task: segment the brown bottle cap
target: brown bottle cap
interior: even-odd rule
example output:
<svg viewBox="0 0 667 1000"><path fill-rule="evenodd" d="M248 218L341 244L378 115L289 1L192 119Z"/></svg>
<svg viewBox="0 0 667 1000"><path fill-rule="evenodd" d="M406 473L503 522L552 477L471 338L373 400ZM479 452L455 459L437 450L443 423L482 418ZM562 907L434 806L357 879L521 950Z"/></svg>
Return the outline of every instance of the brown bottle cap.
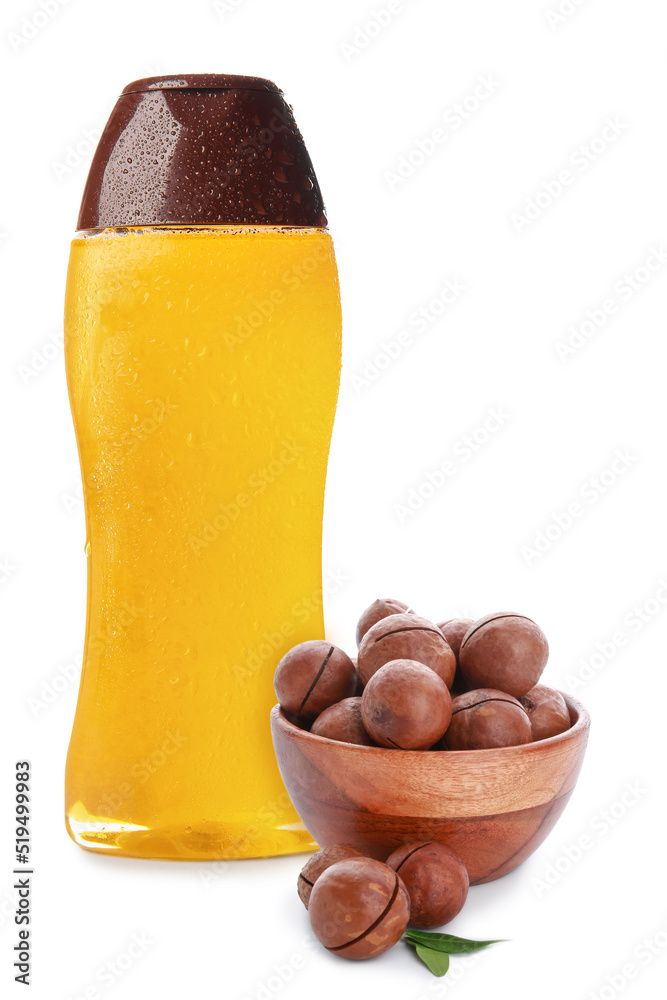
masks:
<svg viewBox="0 0 667 1000"><path fill-rule="evenodd" d="M270 225L323 227L327 224L321 193L305 144L282 93L271 81L253 77L207 74L145 78L129 84L118 99L99 141L87 179L78 220L78 230L120 226L165 225Z"/></svg>

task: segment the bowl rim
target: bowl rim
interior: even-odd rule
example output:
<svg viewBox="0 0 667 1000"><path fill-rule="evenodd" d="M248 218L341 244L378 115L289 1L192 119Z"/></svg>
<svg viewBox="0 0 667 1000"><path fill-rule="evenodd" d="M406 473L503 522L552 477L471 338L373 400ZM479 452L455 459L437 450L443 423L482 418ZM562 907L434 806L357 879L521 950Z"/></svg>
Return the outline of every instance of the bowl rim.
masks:
<svg viewBox="0 0 667 1000"><path fill-rule="evenodd" d="M502 751L503 755L508 753L517 755L528 752L533 748L551 746L580 737L585 737L590 729L590 715L585 706L571 695L558 689L552 688L562 695L569 709L577 714L576 721L564 732L548 738L514 746L487 748L471 750L450 750L444 751L397 749L378 746L369 746L330 739L310 732L297 726L288 719L279 704L274 705L271 711L271 722L296 738L330 745L341 748L349 747L358 752L365 752L377 755L381 754L390 754L394 759L397 753L412 755L423 759L424 755L445 753L448 759L455 758L461 760L481 760L480 755L487 755Z"/></svg>

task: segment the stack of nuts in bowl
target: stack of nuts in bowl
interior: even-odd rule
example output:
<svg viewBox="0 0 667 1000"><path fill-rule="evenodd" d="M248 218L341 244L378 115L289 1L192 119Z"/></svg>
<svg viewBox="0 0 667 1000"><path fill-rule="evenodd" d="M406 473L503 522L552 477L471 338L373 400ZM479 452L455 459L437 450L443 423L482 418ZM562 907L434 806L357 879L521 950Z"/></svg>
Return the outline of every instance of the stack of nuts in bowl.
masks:
<svg viewBox="0 0 667 1000"><path fill-rule="evenodd" d="M570 727L569 711L562 694L538 683L549 656L545 633L530 619L517 613L494 613L478 620L456 618L434 623L418 615L400 600L377 600L361 614L356 633L358 652L356 664L343 650L324 640L305 641L289 651L277 665L274 685L281 709L290 722L320 737L364 746L435 752L472 751L520 745L558 735ZM327 949L347 958L369 958L392 947L408 926L427 928L447 923L461 910L467 894L468 876L462 861L443 843L420 841L398 847L384 863L364 856L360 849L347 845L327 846L309 859L299 878L299 894L308 909L314 932Z"/></svg>

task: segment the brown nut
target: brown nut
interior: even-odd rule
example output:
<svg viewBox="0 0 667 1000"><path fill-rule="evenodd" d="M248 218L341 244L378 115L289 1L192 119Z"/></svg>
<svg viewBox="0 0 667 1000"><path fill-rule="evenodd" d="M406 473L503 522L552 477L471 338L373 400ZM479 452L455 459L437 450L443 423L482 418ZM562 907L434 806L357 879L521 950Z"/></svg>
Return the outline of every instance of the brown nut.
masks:
<svg viewBox="0 0 667 1000"><path fill-rule="evenodd" d="M549 649L545 634L530 618L512 613L496 613L479 619L466 633L460 647L459 660L464 681L469 689L482 688L492 688L503 691L517 698L526 693L538 682L548 658Z"/></svg>
<svg viewBox="0 0 667 1000"><path fill-rule="evenodd" d="M386 864L397 872L405 883L410 899L410 914L409 925L426 929L446 924L458 914L466 901L469 885L467 869L460 858L444 844L434 841L408 843L398 848L387 859Z"/></svg>
<svg viewBox="0 0 667 1000"><path fill-rule="evenodd" d="M454 698L452 702L452 719L445 735L444 742L449 750L472 750L519 745L531 742L531 730L530 721L527 714L518 700L504 692L492 689L480 689L467 692Z"/></svg>
<svg viewBox="0 0 667 1000"><path fill-rule="evenodd" d="M519 700L527 713L531 724L532 741L537 741L558 735L570 728L571 722L568 707L561 693L544 685L537 685L526 694L522 696Z"/></svg>
<svg viewBox="0 0 667 1000"><path fill-rule="evenodd" d="M364 686L359 676L358 672L357 657L350 657L355 667L356 683L354 695L360 697L363 691Z"/></svg>
<svg viewBox="0 0 667 1000"><path fill-rule="evenodd" d="M445 684L432 669L414 660L401 659L388 662L374 673L365 687L361 702L361 713L364 726L376 743L386 747L417 750L429 749L445 733L451 717L451 697Z"/></svg>
<svg viewBox="0 0 667 1000"><path fill-rule="evenodd" d="M360 617L356 627L356 638L357 646L359 646L366 632L376 623L386 617L394 614L409 613L408 605L400 601L393 599L376 599L373 603L366 608Z"/></svg>
<svg viewBox="0 0 667 1000"><path fill-rule="evenodd" d="M446 732L442 738L429 748L432 751L447 751L449 748L446 743ZM452 705L454 699L452 697Z"/></svg>
<svg viewBox="0 0 667 1000"><path fill-rule="evenodd" d="M329 867L337 862L355 857L365 857L364 852L353 845L339 844L322 848L312 855L304 865L299 875L297 883L297 892L306 909L309 909L309 902L313 886L323 872Z"/></svg>
<svg viewBox="0 0 667 1000"><path fill-rule="evenodd" d="M459 652L461 643L466 633L475 622L475 620L466 618L453 618L436 624L443 634L458 660Z"/></svg>
<svg viewBox="0 0 667 1000"><path fill-rule="evenodd" d="M473 619L463 618L455 618L438 623L437 626L443 634L455 655L456 659L456 671L454 680L451 687L452 692L457 694L462 693L467 689L464 681L462 675L459 662L459 653L462 640L469 629L475 623Z"/></svg>
<svg viewBox="0 0 667 1000"><path fill-rule="evenodd" d="M386 951L400 939L406 929L410 911L410 902L407 890L400 877L390 868L381 862L366 857L341 861L331 866L319 877L312 890L308 911L313 932L322 944L333 953L349 959L364 959L373 957Z"/></svg>
<svg viewBox="0 0 667 1000"><path fill-rule="evenodd" d="M428 666L437 673L449 689L454 679L456 664L456 657L438 627L428 620L412 614L395 614L381 620L371 627L362 640L358 655L358 672L365 686L373 674L384 664L397 659L413 659Z"/></svg>
<svg viewBox="0 0 667 1000"><path fill-rule="evenodd" d="M315 719L327 707L354 694L357 680L354 664L344 651L324 640L313 640L304 642L292 648L279 662L274 676L274 688L283 711L300 725Z"/></svg>
<svg viewBox="0 0 667 1000"><path fill-rule="evenodd" d="M311 733L334 740L358 745L375 746L374 741L367 732L362 721L361 708L362 697L356 696L347 698L327 708L319 715L311 727Z"/></svg>

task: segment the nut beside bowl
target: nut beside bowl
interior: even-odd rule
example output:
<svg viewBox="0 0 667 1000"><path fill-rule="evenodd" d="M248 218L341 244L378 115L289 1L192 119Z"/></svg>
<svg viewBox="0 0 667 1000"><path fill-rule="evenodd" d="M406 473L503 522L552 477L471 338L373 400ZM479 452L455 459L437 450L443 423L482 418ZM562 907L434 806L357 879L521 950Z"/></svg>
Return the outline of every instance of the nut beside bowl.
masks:
<svg viewBox="0 0 667 1000"><path fill-rule="evenodd" d="M275 752L284 783L301 820L320 845L353 844L381 861L407 840L436 840L445 843L466 863L471 885L491 881L511 872L543 842L561 814L575 786L585 752L590 724L589 714L580 702L564 694L572 726L560 735L524 745L472 751L430 751L390 749L344 743L317 736L292 724L276 705L270 713Z"/></svg>

